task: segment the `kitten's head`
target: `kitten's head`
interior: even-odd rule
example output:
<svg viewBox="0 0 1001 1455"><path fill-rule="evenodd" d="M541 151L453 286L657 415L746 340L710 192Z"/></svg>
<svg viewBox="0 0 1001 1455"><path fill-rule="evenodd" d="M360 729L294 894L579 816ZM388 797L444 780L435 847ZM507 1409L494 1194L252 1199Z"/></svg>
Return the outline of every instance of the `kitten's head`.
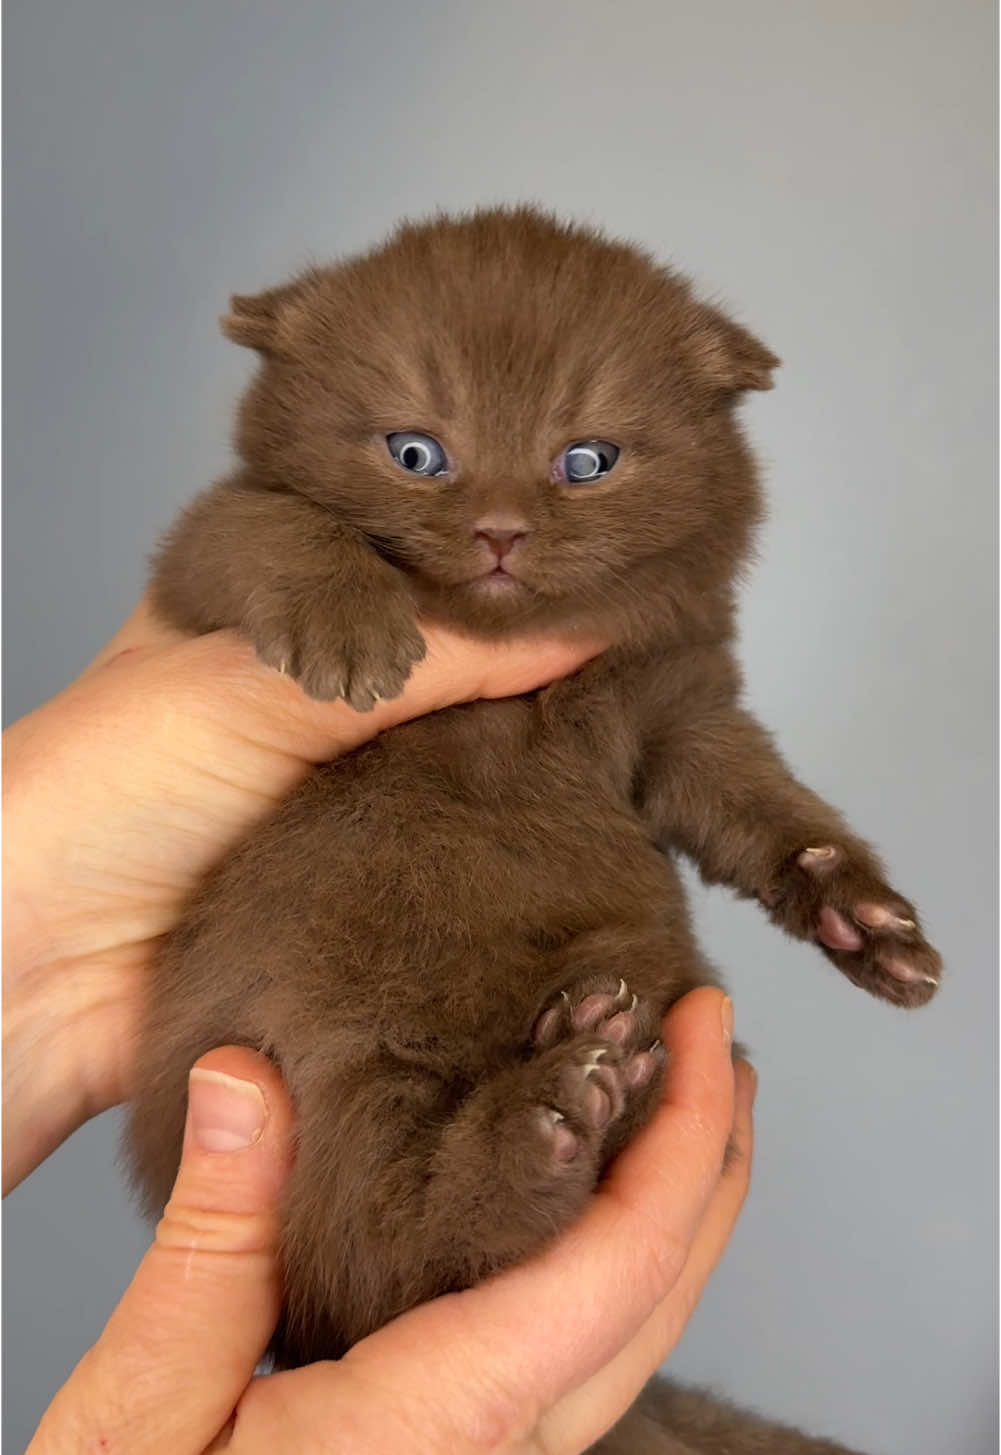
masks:
<svg viewBox="0 0 1001 1455"><path fill-rule="evenodd" d="M743 390L769 388L776 358L744 330L694 298L687 283L636 249L523 207L404 225L381 248L255 297L235 297L223 330L261 353L263 365L241 408L237 448L259 482L309 497L366 535L375 549L407 575L423 612L491 635L557 624L634 636L724 613L760 509L753 468L733 415Z"/></svg>

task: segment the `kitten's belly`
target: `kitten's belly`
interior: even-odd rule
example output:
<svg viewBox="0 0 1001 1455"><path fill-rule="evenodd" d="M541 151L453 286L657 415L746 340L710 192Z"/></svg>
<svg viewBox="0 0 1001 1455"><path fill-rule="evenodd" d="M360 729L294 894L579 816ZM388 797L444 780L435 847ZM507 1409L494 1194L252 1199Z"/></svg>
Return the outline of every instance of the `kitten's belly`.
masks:
<svg viewBox="0 0 1001 1455"><path fill-rule="evenodd" d="M435 1000L459 1041L509 1040L553 986L569 944L607 926L644 927L687 955L690 945L683 895L675 869L655 848L618 790L607 764L580 756L572 743L519 741L525 719L491 711L500 741L447 714L396 730L351 756L318 770L219 870L199 896L179 949L184 979L211 977L215 986L240 984L241 1036L267 1044L284 1060L283 1038L295 1043L335 1017L341 1035L368 1038L379 1023L417 1052ZM498 1014L498 990L508 986L510 1015Z"/></svg>

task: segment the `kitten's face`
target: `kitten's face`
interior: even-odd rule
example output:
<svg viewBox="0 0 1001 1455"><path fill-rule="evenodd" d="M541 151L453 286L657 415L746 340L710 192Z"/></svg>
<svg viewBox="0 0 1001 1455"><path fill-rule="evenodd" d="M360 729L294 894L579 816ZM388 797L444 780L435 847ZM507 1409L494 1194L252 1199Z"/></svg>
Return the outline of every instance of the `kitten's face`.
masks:
<svg viewBox="0 0 1001 1455"><path fill-rule="evenodd" d="M674 596L731 576L745 550L758 507L753 472L733 421L731 404L742 388L767 387L774 358L744 332L691 298L688 288L638 252L525 211L484 213L402 229L383 249L254 299L235 299L227 333L262 350L264 366L244 405L238 442L245 458L277 485L309 496L370 537L374 547L408 575L423 610L479 630L496 632L556 619L597 620L647 610L659 588Z"/></svg>

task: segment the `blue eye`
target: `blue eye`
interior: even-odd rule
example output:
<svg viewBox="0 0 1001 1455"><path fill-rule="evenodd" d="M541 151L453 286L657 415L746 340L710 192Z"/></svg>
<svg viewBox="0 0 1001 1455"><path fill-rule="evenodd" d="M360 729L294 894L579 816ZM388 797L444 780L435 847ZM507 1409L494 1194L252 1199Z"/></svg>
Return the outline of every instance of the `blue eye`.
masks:
<svg viewBox="0 0 1001 1455"><path fill-rule="evenodd" d="M556 469L557 478L569 483L587 484L601 479L611 471L619 456L619 447L609 442L600 440L579 441L569 446L557 462Z"/></svg>
<svg viewBox="0 0 1001 1455"><path fill-rule="evenodd" d="M402 431L388 435L386 441L390 453L400 466L410 473L425 477L441 476L448 473L448 460L442 445L431 436L413 431Z"/></svg>

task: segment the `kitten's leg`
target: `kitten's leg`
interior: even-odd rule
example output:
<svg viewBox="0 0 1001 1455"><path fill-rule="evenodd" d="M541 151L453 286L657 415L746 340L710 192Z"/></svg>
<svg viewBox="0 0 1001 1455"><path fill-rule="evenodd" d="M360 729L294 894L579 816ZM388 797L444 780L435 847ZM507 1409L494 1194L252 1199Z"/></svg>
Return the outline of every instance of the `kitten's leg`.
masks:
<svg viewBox="0 0 1001 1455"><path fill-rule="evenodd" d="M218 483L195 500L167 536L156 557L152 588L153 604L173 625L198 633L233 627L249 638L265 663L294 677L308 694L319 699L343 698L358 710L369 710L378 700L397 696L426 647L415 623L414 607L403 576L380 557L358 532L351 531L314 503L292 493L261 489L238 477Z"/></svg>
<svg viewBox="0 0 1001 1455"><path fill-rule="evenodd" d="M941 959L923 936L915 908L888 885L882 865L867 844L850 833L841 816L793 777L765 730L746 711L723 705L694 717L647 745L641 810L655 837L667 847L681 848L696 861L706 881L726 884L762 902L772 919L789 933L815 942L850 980L877 995L903 1006L923 1005L935 992L941 972Z"/></svg>
<svg viewBox="0 0 1001 1455"><path fill-rule="evenodd" d="M651 1001L639 999L622 979L605 976L578 982L552 999L536 1020L523 1059L485 1080L463 1103L442 1136L433 1161L434 1176L427 1203L426 1228L433 1239L445 1228L454 1246L456 1199L464 1206L461 1238L464 1282L527 1256L579 1213L592 1191L601 1169L655 1105L666 1057L659 1039L659 1013Z"/></svg>
<svg viewBox="0 0 1001 1455"><path fill-rule="evenodd" d="M287 1311L272 1348L280 1365L291 1365L332 1357L409 1307L442 1293L465 1287L539 1249L582 1210L624 1127L655 1100L665 1058L652 1008L624 989L615 997L583 996L543 1010L523 1047L463 1094L436 1074L372 1064L337 1073L331 1056L331 1074L296 1089L300 1140L286 1201L283 1264Z"/></svg>
<svg viewBox="0 0 1001 1455"><path fill-rule="evenodd" d="M659 1099L667 1057L659 1033L667 1007L694 986L716 983L716 974L700 953L691 935L679 885L668 931L662 923L612 924L577 935L550 953L545 971L552 990L538 1005L519 1061L484 1081L466 1100L442 1136L435 1157L436 1177L429 1196L428 1215L450 1230L456 1190L462 1189L469 1237L467 1281L528 1255L580 1212L607 1163L651 1115Z"/></svg>

